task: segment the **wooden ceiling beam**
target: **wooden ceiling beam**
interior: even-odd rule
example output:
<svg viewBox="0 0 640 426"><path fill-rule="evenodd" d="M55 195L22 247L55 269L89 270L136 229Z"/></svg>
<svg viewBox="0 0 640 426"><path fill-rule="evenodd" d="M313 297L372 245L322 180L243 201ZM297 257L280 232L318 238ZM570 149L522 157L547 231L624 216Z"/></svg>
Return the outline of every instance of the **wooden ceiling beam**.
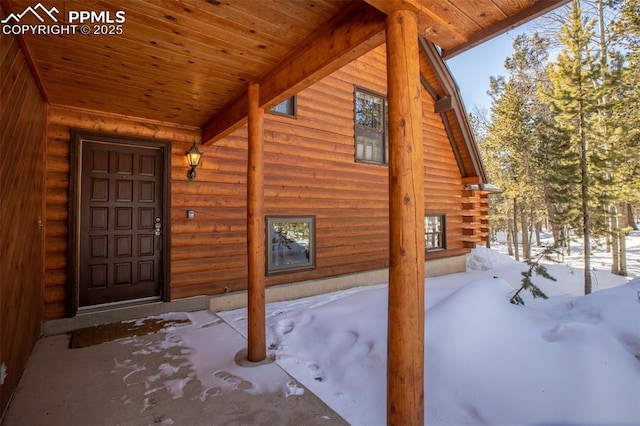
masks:
<svg viewBox="0 0 640 426"><path fill-rule="evenodd" d="M451 49L444 50L440 53L443 59L449 59L454 56L472 48L502 34L545 14L556 8L569 2L571 0L537 0L529 7L510 17L484 29L470 36L467 41Z"/></svg>
<svg viewBox="0 0 640 426"><path fill-rule="evenodd" d="M335 18L322 26L296 48L285 58L263 75L257 82L260 88L259 106L267 110L382 44L385 39L385 14L364 3L354 3ZM226 105L202 127L202 139L204 144L211 144L221 139L246 123L248 111L246 88L240 95Z"/></svg>
<svg viewBox="0 0 640 426"><path fill-rule="evenodd" d="M416 13L418 20L418 33L430 38L448 37L450 43L459 44L466 42L467 38L457 25L448 22L445 16L437 11L432 0L364 0L387 15L395 10L408 10Z"/></svg>
<svg viewBox="0 0 640 426"><path fill-rule="evenodd" d="M434 111L437 113L442 113L450 110L454 108L453 102L451 96L448 96L448 95L444 97L435 101L434 107Z"/></svg>
<svg viewBox="0 0 640 426"><path fill-rule="evenodd" d="M418 16L418 33L443 49L442 58L447 59L465 51L540 16L570 1L571 0L528 0L517 3L522 3L521 10L513 15L511 10L504 10L505 15L497 16L486 23L487 16L481 16L480 21L471 13L473 9L481 9L491 7L500 11L500 2L493 2L486 0L364 0L374 7L387 14L394 10L409 10L415 12ZM468 6L473 3L474 8ZM508 15L506 19L501 18Z"/></svg>

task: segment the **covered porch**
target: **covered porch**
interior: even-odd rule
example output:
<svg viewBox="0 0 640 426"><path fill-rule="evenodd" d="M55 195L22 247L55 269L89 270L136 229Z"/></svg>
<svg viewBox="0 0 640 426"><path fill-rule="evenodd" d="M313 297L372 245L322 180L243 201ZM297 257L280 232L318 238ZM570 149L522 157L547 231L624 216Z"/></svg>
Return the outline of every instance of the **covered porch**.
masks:
<svg viewBox="0 0 640 426"><path fill-rule="evenodd" d="M197 313L170 317L193 320L185 328L183 324L156 333L117 340L70 350L70 334L43 337L36 344L20 384L1 424L8 426L33 425L168 425L348 425L339 415L299 382L290 376L273 361L248 366L242 361L246 356L246 340L217 316L203 311ZM208 341L209 349L203 349L204 340Z"/></svg>
<svg viewBox="0 0 640 426"><path fill-rule="evenodd" d="M43 5L62 14L60 24L72 25L70 11L89 10L111 12L111 17L124 16L121 34L55 35L2 33L3 49L2 176L3 207L0 222L3 232L1 270L2 361L9 369L0 394L3 411L40 332L42 320L76 313L75 299L66 286L73 278L63 253L69 250L66 227L68 212L57 207L68 203L69 173L65 162L46 165L44 152L61 159L69 152L58 132L71 128L170 141L168 157L175 163L184 162L184 151L194 141L206 155L213 155L215 143L247 124L248 164L246 171L249 334L247 359L259 363L265 356L264 294L266 283L264 267L264 112L371 50L386 42L389 110L389 221L390 225L389 268L388 424L422 424L423 415L423 301L424 263L422 137L419 118L422 114L420 98L421 86L420 37L439 46L441 57L450 57L566 2L553 0L516 2L497 0L459 2L415 0L348 2L317 1L311 2L158 2L149 0L120 5L115 2L50 1ZM184 207L191 195L205 196L213 185L188 186L182 173L170 169L171 202ZM199 277L174 267L166 270L175 286L164 293L164 301L197 294L197 286L186 287ZM3 19L21 16L32 3L25 0L2 0ZM188 258L189 246L173 248L172 258ZM186 237L177 234L189 225L173 223L174 242ZM167 212L172 219L166 226L167 231L182 210ZM467 177L470 184L482 183L478 176ZM11 170L22 159L29 161L26 166Z"/></svg>

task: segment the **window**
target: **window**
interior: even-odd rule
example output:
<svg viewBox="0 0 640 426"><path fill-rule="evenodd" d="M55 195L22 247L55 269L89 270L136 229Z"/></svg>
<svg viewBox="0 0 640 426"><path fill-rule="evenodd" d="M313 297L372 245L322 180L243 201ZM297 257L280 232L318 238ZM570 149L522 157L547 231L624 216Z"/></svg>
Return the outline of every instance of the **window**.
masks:
<svg viewBox="0 0 640 426"><path fill-rule="evenodd" d="M287 271L312 268L315 267L315 216L305 216L303 217L267 217L267 274Z"/></svg>
<svg viewBox="0 0 640 426"><path fill-rule="evenodd" d="M294 117L296 116L296 97L292 96L279 104L271 108L269 112L281 115L289 116Z"/></svg>
<svg viewBox="0 0 640 426"><path fill-rule="evenodd" d="M426 250L427 252L431 251L444 250L446 247L445 222L445 215L427 215L425 218L425 232Z"/></svg>
<svg viewBox="0 0 640 426"><path fill-rule="evenodd" d="M387 103L385 97L356 87L355 92L355 157L356 161L384 164L388 164L387 114Z"/></svg>

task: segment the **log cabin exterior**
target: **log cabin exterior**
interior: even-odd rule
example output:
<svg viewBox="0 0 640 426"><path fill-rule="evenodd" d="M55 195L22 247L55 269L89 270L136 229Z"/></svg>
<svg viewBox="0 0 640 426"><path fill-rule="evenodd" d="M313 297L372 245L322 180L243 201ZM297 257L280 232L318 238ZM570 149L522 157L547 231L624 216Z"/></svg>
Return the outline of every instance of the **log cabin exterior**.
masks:
<svg viewBox="0 0 640 426"><path fill-rule="evenodd" d="M394 311L424 312L419 304L407 310L407 297L422 301L421 284L408 293L407 270L421 283L425 273L414 259L425 259L427 275L463 270L465 253L487 239L487 182L458 91L443 59L564 3L560 1L474 1L450 6L449 1L287 2L283 13L279 2L197 2L142 1L129 3L60 1L38 3L51 11L91 10L127 13L122 35L84 35L1 34L2 144L0 154L2 191L0 273L0 361L8 369L0 390L0 406L4 409L44 324L129 302L168 303L196 297L238 294L249 289L249 306L258 325L249 340L249 359L264 356L264 327L259 327L265 290L300 283L326 291L322 279L336 281L380 270L390 281L390 323L417 322ZM270 270L267 230L274 220L312 218L313 243L309 267ZM397 409L397 392L406 393L405 371L389 370L389 403L398 417L388 421L406 424L420 423L421 367L409 366L416 388L414 400ZM381 126L377 158L364 152L372 147L358 141L357 99L374 100L388 125ZM89 282L100 288L108 280L130 282L134 276L151 284L140 292L122 291L95 297ZM20 17L33 1L2 0L3 26ZM203 156L194 181L188 181L185 154L195 141ZM416 150L398 149L398 129L412 133ZM394 52L407 50L415 75L403 82L404 60ZM419 117L397 120L400 101L413 86L405 117ZM394 257L409 244L420 248L408 261ZM390 355L422 348L390 348L402 339L389 338ZM291 98L296 110L269 111ZM438 226L423 236L426 215ZM420 190L415 199L408 200L407 185ZM93 251L110 261L90 263ZM396 241L395 235L409 235L413 242ZM427 250L424 240L434 237L433 250ZM136 233L112 231L137 227ZM93 227L112 230L93 234Z"/></svg>

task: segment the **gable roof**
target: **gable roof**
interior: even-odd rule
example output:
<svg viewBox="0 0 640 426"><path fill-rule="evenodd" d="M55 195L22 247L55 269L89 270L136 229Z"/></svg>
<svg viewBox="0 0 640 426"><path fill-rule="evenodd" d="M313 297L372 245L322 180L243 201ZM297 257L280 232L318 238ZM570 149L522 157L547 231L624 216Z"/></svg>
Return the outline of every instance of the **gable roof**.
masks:
<svg viewBox="0 0 640 426"><path fill-rule="evenodd" d="M458 88L448 67L444 61L435 45L420 35L419 42L421 55L420 60L421 84L434 100L435 112L440 114L446 132L448 137L462 177L466 183L481 184L487 183L486 172L469 122L467 113Z"/></svg>

